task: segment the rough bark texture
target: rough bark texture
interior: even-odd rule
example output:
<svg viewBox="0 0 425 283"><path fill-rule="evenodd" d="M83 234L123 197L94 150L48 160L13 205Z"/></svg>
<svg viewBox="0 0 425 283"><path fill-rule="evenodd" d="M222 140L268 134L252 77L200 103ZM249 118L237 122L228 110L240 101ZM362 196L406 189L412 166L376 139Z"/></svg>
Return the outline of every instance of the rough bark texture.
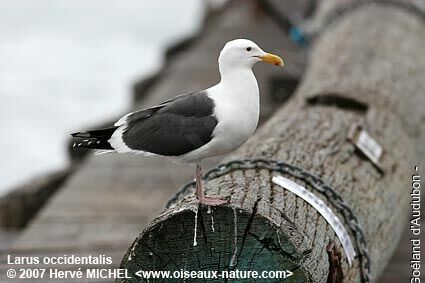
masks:
<svg viewBox="0 0 425 283"><path fill-rule="evenodd" d="M425 42L425 29L422 21L400 9L381 5L365 7L347 15L326 30L312 51L311 64L295 98L283 107L239 150L226 159L264 158L283 161L304 169L319 177L336 190L353 210L364 230L372 260L372 276L375 281L388 262L400 237L408 209L410 168L412 159L423 156L423 149L415 145L424 143L424 114L421 108L425 103L424 88L425 58L422 53ZM247 170L234 172L206 183L207 194L218 194L231 197L231 205L211 209L209 214L206 207L198 209L197 228L197 246L193 246L196 204L191 193L156 218L135 241L124 257L121 266L129 269L131 273L140 270L224 270L228 269L251 270L292 270L295 274L283 282L326 282L329 267L326 246L332 240L342 249L334 232L324 219L306 202L271 182L272 173L266 170ZM384 147L387 165L385 174L381 174L368 160L361 156L347 140L347 132L354 123L361 123ZM343 272L347 282L360 282L360 277L357 259L350 268L343 253ZM291 177L285 176L310 189L309 185ZM281 282L264 280L259 282Z"/></svg>

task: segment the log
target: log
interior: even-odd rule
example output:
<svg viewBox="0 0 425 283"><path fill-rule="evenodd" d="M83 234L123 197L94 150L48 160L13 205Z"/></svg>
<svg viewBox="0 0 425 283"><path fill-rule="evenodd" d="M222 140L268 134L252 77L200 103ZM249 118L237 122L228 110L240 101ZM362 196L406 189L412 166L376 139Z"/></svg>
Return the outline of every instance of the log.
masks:
<svg viewBox="0 0 425 283"><path fill-rule="evenodd" d="M334 190L345 202L357 219L364 233L370 256L371 282L375 282L392 256L405 225L409 203L409 178L413 170L411 160L425 156L418 144L424 144L424 113L421 109L425 103L424 88L425 58L422 53L425 42L424 22L408 12L394 6L368 5L344 16L325 30L313 48L307 72L294 98L285 105L239 150L227 157L225 161L251 159L278 160L318 178ZM206 193L230 197L230 205L208 208L197 204L190 189L154 220L135 240L123 258L120 268L126 268L134 279L123 279L118 282L144 281L134 273L140 270L198 271L203 270L239 270L272 271L289 270L294 273L285 282L326 282L331 268L327 251L328 244L332 242L341 253L342 272L345 282L361 282L361 258L357 257L352 265L348 264L346 255L333 229L317 211L305 201L270 181L277 173L263 168L238 170L207 181L205 185ZM384 148L384 157L380 169L359 152L346 137L354 124L361 124ZM335 209L331 202L307 181L291 174L278 173L308 189L325 202L343 220L342 212ZM269 281L265 280L258 282L282 282L277 279ZM355 235L350 234L352 242L356 240ZM343 221L348 231L350 224ZM219 279L207 282L224 282Z"/></svg>

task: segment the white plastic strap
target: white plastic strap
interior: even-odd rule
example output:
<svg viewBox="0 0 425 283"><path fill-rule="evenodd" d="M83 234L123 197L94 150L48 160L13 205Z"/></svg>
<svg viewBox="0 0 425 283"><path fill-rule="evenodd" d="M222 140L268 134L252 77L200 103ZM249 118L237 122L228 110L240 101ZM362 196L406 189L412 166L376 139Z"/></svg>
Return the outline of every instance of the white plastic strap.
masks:
<svg viewBox="0 0 425 283"><path fill-rule="evenodd" d="M347 231L342 223L339 219L329 207L320 199L315 195L303 187L292 181L282 176L275 176L272 178L272 182L290 191L298 196L303 199L315 208L325 219L331 226L335 232L341 243L346 255L349 264L350 266L354 258L356 255L351 239Z"/></svg>

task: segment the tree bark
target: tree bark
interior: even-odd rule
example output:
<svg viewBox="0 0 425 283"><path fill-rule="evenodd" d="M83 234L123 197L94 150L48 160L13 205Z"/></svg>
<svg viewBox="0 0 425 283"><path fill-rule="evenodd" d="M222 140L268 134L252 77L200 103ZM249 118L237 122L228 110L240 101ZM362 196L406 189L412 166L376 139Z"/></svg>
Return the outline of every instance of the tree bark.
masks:
<svg viewBox="0 0 425 283"><path fill-rule="evenodd" d="M388 262L397 244L405 224L409 203L409 178L413 170L411 160L423 157L423 149L415 145L424 143L424 91L425 57L422 50L425 45L425 25L420 19L398 8L381 5L363 7L348 14L328 28L316 43L312 51L310 65L294 99L285 105L242 147L226 159L230 160L252 158L279 160L303 169L320 178L337 192L353 211L364 231L371 258L372 282L378 277ZM229 196L231 205L210 208L198 206L193 196L193 190L155 219L134 242L123 259L121 267L129 269L131 274L139 270L254 270L258 271L291 270L294 274L283 282L326 282L329 270L329 264L326 246L333 241L342 253L342 269L346 282L360 282L359 260L349 266L340 243L332 228L316 210L302 199L272 183L271 179L274 173L265 169L251 170L236 171L205 183L206 194ZM359 123L384 147L385 163L383 174L346 139L351 126ZM309 184L291 176L286 177L314 192ZM220 279L207 282L224 282ZM277 280L260 282L282 282ZM320 198L327 202L319 193Z"/></svg>

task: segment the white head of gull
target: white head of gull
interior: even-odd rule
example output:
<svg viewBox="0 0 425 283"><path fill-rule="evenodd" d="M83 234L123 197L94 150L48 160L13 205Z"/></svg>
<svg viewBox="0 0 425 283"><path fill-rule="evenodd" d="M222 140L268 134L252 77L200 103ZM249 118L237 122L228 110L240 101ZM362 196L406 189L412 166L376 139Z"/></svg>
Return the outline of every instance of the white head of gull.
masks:
<svg viewBox="0 0 425 283"><path fill-rule="evenodd" d="M283 61L279 56L264 52L258 45L248 39L237 39L226 43L219 56L218 60L221 79L219 83L205 90L179 95L160 104L149 108L129 113L116 122L113 127L71 134L77 139L74 147L97 149L97 153L129 153L170 157L178 163L191 163L195 165L196 174L196 198L202 204L215 206L227 203L227 199L220 197L205 196L202 187L202 181L201 162L206 158L226 154L240 147L254 132L257 126L259 117L259 90L252 68L257 62L264 62L283 67Z"/></svg>

